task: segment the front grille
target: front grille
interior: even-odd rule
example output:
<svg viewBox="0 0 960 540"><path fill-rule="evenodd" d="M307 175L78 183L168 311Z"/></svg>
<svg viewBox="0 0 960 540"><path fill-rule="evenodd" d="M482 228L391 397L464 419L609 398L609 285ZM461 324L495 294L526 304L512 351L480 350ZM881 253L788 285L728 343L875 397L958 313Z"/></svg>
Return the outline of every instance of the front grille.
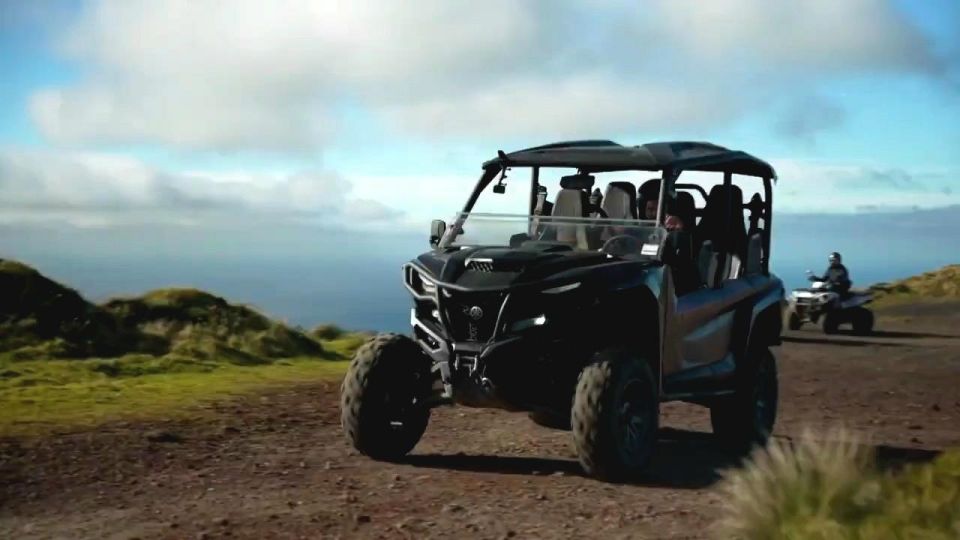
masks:
<svg viewBox="0 0 960 540"><path fill-rule="evenodd" d="M460 293L454 292L444 298L443 304L450 326L449 331L456 341L486 342L492 337L496 327L496 323L505 295L501 293Z"/></svg>

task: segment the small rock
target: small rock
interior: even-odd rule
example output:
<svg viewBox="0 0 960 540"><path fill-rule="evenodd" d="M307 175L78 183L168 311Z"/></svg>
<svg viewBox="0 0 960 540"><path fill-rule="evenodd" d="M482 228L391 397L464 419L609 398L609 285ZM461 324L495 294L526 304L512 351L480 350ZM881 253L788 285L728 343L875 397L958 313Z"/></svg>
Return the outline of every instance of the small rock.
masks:
<svg viewBox="0 0 960 540"><path fill-rule="evenodd" d="M535 499L539 501L545 501L547 500L547 496L545 494L541 493L535 496Z"/></svg>
<svg viewBox="0 0 960 540"><path fill-rule="evenodd" d="M221 526L225 526L229 525L229 521L226 517L222 517L214 520L214 524L217 525Z"/></svg>
<svg viewBox="0 0 960 540"><path fill-rule="evenodd" d="M464 509L464 507L458 504L453 503L449 503L442 507L442 511L448 513L453 513L462 512Z"/></svg>
<svg viewBox="0 0 960 540"><path fill-rule="evenodd" d="M307 468L307 464L304 462L302 461L298 463L299 468L303 469Z"/></svg>
<svg viewBox="0 0 960 540"><path fill-rule="evenodd" d="M918 444L922 442L919 438L915 437L911 438L911 440L912 443L916 443Z"/></svg>
<svg viewBox="0 0 960 540"><path fill-rule="evenodd" d="M174 529L178 528L179 526L179 524L175 522L171 522L169 525L169 528Z"/></svg>
<svg viewBox="0 0 960 540"><path fill-rule="evenodd" d="M552 476L558 477L562 477L566 475L567 474L563 471L557 471L553 473Z"/></svg>
<svg viewBox="0 0 960 540"><path fill-rule="evenodd" d="M931 408L932 410L936 412L940 412L941 410L941 406L940 408L939 404L934 404Z"/></svg>
<svg viewBox="0 0 960 540"><path fill-rule="evenodd" d="M210 538L210 534L209 533L205 531L200 531L195 537L199 540L205 540Z"/></svg>
<svg viewBox="0 0 960 540"><path fill-rule="evenodd" d="M355 518L355 522L358 524L363 524L370 523L371 521L371 517L367 515L357 515Z"/></svg>
<svg viewBox="0 0 960 540"><path fill-rule="evenodd" d="M324 469L327 470L331 470L333 469L333 465L332 462L328 461L327 460L324 464Z"/></svg>
<svg viewBox="0 0 960 540"><path fill-rule="evenodd" d="M394 474L393 479L395 481L399 481L402 479L400 474Z"/></svg>
<svg viewBox="0 0 960 540"><path fill-rule="evenodd" d="M908 429L913 430L922 430L923 428L923 426L918 424L915 424L908 426Z"/></svg>
<svg viewBox="0 0 960 540"><path fill-rule="evenodd" d="M169 431L159 430L153 430L145 433L145 438L150 442L173 443L180 443L184 441L184 438L180 435Z"/></svg>

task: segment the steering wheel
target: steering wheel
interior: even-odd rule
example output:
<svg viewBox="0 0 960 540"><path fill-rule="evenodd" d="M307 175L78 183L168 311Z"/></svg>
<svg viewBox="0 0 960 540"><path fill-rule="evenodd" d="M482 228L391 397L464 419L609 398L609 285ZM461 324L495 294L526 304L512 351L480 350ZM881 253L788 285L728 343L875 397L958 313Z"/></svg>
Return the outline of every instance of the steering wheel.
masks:
<svg viewBox="0 0 960 540"><path fill-rule="evenodd" d="M600 251L606 253L616 256L623 256L639 253L639 243L636 237L625 235L618 235L611 238L605 242Z"/></svg>

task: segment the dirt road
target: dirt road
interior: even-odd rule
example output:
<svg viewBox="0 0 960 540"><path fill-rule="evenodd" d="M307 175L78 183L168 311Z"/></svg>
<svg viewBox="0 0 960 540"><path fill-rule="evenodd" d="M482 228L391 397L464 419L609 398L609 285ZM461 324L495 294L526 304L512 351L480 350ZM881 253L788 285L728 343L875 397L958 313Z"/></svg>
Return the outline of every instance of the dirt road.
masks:
<svg viewBox="0 0 960 540"><path fill-rule="evenodd" d="M338 426L337 383L308 384L212 407L210 418L191 422L124 425L31 441L0 441L0 538L415 538L459 536L481 538L705 538L722 505L716 486L719 471L735 461L711 441L707 411L693 406L668 404L664 411L664 430L653 477L639 485L609 485L580 477L568 433L537 427L523 415L461 408L436 410L425 437L405 464L376 463L349 450ZM960 317L954 309L900 311L900 321L880 320L881 333L871 338L828 337L813 329L790 333L777 353L781 372L781 406L776 436L798 436L803 426L822 427L841 422L873 440L883 464L930 459L947 446L960 446Z"/></svg>

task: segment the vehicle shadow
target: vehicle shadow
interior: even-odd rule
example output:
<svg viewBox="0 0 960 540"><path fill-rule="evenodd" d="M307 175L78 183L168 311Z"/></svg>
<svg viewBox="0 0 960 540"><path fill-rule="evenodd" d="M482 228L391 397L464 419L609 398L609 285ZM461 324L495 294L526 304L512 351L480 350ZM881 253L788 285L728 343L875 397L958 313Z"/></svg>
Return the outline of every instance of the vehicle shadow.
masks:
<svg viewBox="0 0 960 540"><path fill-rule="evenodd" d="M747 456L729 449L718 442L711 433L669 428L662 428L659 435L656 453L646 476L629 484L646 487L682 489L703 489L712 486L722 478L722 471L739 466ZM550 457L516 456L502 456L458 453L454 454L410 454L400 462L415 467L475 472L539 476L585 476L577 460ZM874 448L877 466L882 470L896 469L910 463L923 463L934 460L941 452L936 450L897 447L877 444ZM788 441L792 437L782 437Z"/></svg>
<svg viewBox="0 0 960 540"><path fill-rule="evenodd" d="M651 464L650 471L645 477L631 483L639 486L690 489L700 489L710 486L720 479L720 470L737 464L740 458L737 454L721 446L710 433L665 428L660 431L656 453ZM417 467L478 472L540 476L559 475L584 476L579 462L574 459L518 456L501 456L466 454L416 454L407 456L402 462Z"/></svg>
<svg viewBox="0 0 960 540"><path fill-rule="evenodd" d="M944 339L960 339L960 336L956 335L943 334L919 332L898 331L875 330L868 337L894 338L909 339L931 338Z"/></svg>
<svg viewBox="0 0 960 540"><path fill-rule="evenodd" d="M943 452L939 450L895 447L884 445L875 446L877 466L882 470L896 469L908 464L918 464L930 462L937 458Z"/></svg>
<svg viewBox="0 0 960 540"><path fill-rule="evenodd" d="M791 335L784 335L780 337L783 342L792 343L820 344L829 345L851 347L875 346L882 347L899 347L903 344L878 341L872 341L861 339L837 339L833 338L802 336L793 334ZM835 335L841 338L844 334Z"/></svg>

